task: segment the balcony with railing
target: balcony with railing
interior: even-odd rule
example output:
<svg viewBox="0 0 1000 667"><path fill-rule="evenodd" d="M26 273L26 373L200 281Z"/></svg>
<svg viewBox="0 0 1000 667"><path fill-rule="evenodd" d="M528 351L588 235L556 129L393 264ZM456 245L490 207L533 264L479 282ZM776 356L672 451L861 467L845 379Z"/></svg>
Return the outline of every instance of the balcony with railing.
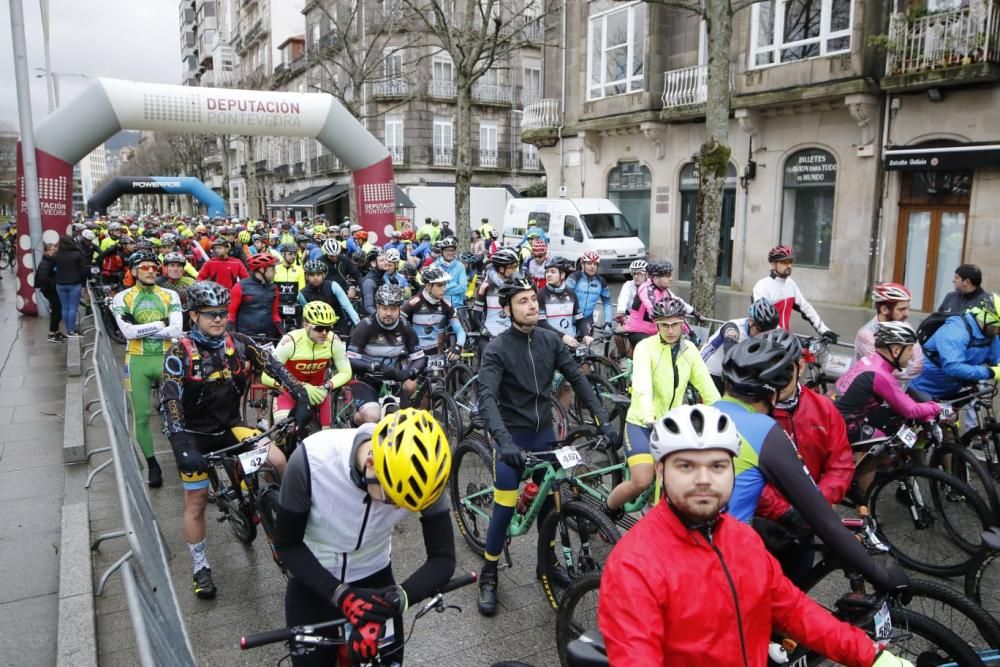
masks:
<svg viewBox="0 0 1000 667"><path fill-rule="evenodd" d="M1000 4L994 0L972 0L963 7L930 13L916 18L909 14L895 13L891 15L888 34L886 38L886 76L881 83L883 90L892 91L980 83L1000 80Z"/></svg>
<svg viewBox="0 0 1000 667"><path fill-rule="evenodd" d="M450 80L445 80L433 79L428 82L427 96L437 98L451 99L456 97L456 90L455 83Z"/></svg>
<svg viewBox="0 0 1000 667"><path fill-rule="evenodd" d="M452 147L440 146L433 146L432 155L432 163L436 166L454 166L454 152Z"/></svg>
<svg viewBox="0 0 1000 667"><path fill-rule="evenodd" d="M562 122L562 117L559 99L542 99L524 106L521 124L521 141L538 146L553 146L558 140L558 132Z"/></svg>
<svg viewBox="0 0 1000 667"><path fill-rule="evenodd" d="M291 165L290 172L290 178L297 178L305 176L305 165L304 161L300 161L295 163Z"/></svg>
<svg viewBox="0 0 1000 667"><path fill-rule="evenodd" d="M341 165L339 160L335 155L327 154L312 158L310 162L311 172L314 174L323 174L341 170Z"/></svg>
<svg viewBox="0 0 1000 667"><path fill-rule="evenodd" d="M408 85L407 81L397 78L388 79L374 82L372 86L373 96L377 98L402 98L407 96L408 92Z"/></svg>
<svg viewBox="0 0 1000 667"><path fill-rule="evenodd" d="M259 160L254 163L254 169L256 173L260 174L264 173L268 171L268 165L267 160Z"/></svg>
<svg viewBox="0 0 1000 667"><path fill-rule="evenodd" d="M403 165L408 163L408 151L406 146L398 146L394 145L386 147L391 157L393 165Z"/></svg>
<svg viewBox="0 0 1000 667"><path fill-rule="evenodd" d="M520 161L520 169L527 171L540 171L543 169L538 152L536 151L519 151Z"/></svg>
<svg viewBox="0 0 1000 667"><path fill-rule="evenodd" d="M663 109L660 116L666 119L687 118L703 114L703 106L707 100L708 66L703 64L664 72L664 88L662 96L662 103ZM735 90L735 75L731 69L729 85L731 91Z"/></svg>
<svg viewBox="0 0 1000 667"><path fill-rule="evenodd" d="M512 86L506 85L475 83L472 88L472 95L473 101L480 104L509 106L513 104L514 100L514 91Z"/></svg>
<svg viewBox="0 0 1000 667"><path fill-rule="evenodd" d="M290 175L290 165L286 164L283 164L276 167L273 172L274 177L278 179L287 179Z"/></svg>
<svg viewBox="0 0 1000 667"><path fill-rule="evenodd" d="M486 168L496 168L500 167L500 155L496 149L481 148L473 153L475 167Z"/></svg>
<svg viewBox="0 0 1000 667"><path fill-rule="evenodd" d="M525 41L537 44L542 42L544 38L544 26L541 19L532 17L524 17L524 24L521 33Z"/></svg>

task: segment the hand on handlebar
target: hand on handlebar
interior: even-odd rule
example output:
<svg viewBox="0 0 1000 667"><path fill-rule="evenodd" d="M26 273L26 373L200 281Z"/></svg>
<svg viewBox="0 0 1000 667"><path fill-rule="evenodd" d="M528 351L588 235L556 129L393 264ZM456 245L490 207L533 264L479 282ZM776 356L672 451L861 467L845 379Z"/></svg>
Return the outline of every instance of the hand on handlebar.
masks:
<svg viewBox="0 0 1000 667"><path fill-rule="evenodd" d="M564 334L562 337L562 341L568 348L575 349L579 347L580 343L573 337L568 334Z"/></svg>
<svg viewBox="0 0 1000 667"><path fill-rule="evenodd" d="M500 445L497 450L498 456L502 462L518 471L522 471L526 463L526 457L525 452L514 443L508 443L510 444Z"/></svg>
<svg viewBox="0 0 1000 667"><path fill-rule="evenodd" d="M839 339L839 335L831 330L828 330L821 335L822 340L828 344L836 344Z"/></svg>
<svg viewBox="0 0 1000 667"><path fill-rule="evenodd" d="M879 582L874 582L883 592L898 595L901 602L906 606L912 598L912 593L910 590L910 581L909 577L904 570L894 564L890 564L885 567L883 573L883 581Z"/></svg>
<svg viewBox="0 0 1000 667"><path fill-rule="evenodd" d="M347 644L349 664L357 665L368 663L376 658L378 653L378 643L384 624L376 622L367 622L360 626L352 624L351 632Z"/></svg>
<svg viewBox="0 0 1000 667"><path fill-rule="evenodd" d="M598 429L598 434L602 437L606 438L610 446L616 449L620 445L618 431L611 423L602 424Z"/></svg>

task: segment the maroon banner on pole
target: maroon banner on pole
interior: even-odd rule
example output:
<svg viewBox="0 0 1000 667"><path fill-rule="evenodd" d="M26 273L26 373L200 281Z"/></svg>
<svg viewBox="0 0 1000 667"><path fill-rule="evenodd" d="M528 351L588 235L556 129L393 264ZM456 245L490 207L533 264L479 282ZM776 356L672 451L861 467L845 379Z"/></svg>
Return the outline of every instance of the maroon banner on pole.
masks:
<svg viewBox="0 0 1000 667"><path fill-rule="evenodd" d="M395 224L395 184L393 174L391 157L387 157L379 162L353 172L353 181L355 189L358 223L363 229L376 234L376 242L381 243L386 239L388 232Z"/></svg>
<svg viewBox="0 0 1000 667"><path fill-rule="evenodd" d="M68 231L72 215L73 165L36 148L36 155L43 234L43 242L55 243ZM16 239L18 287L16 301L17 310L26 315L38 315L38 304L34 287L35 268L30 239L21 147L18 141L17 150L16 192L17 216L17 235Z"/></svg>

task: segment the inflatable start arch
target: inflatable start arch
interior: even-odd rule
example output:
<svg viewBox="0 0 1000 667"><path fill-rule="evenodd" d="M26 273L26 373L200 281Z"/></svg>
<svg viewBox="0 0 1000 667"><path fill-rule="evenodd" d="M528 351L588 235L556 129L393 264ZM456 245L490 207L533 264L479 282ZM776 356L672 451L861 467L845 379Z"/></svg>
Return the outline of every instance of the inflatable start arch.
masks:
<svg viewBox="0 0 1000 667"><path fill-rule="evenodd" d="M44 119L34 130L44 242L55 242L67 230L72 214L72 168L87 154L121 129L250 135L311 137L319 141L352 170L360 226L377 233L395 221L395 187L391 162L387 149L331 95L320 93L302 93L204 88L97 78L76 97ZM38 314L34 294L34 267L24 194L22 158L19 143L17 168L18 280L17 307L23 314Z"/></svg>
<svg viewBox="0 0 1000 667"><path fill-rule="evenodd" d="M116 177L109 180L107 184L91 196L87 203L87 210L90 215L104 215L110 205L124 194L189 194L207 207L209 217L225 216L225 201L200 180L193 177Z"/></svg>

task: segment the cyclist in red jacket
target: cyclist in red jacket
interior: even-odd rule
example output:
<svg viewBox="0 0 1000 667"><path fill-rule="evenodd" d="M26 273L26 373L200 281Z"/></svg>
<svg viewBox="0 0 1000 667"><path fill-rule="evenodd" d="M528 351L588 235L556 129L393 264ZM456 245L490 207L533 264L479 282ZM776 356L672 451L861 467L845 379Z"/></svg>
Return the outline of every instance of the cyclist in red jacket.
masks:
<svg viewBox="0 0 1000 667"><path fill-rule="evenodd" d="M907 664L884 650L860 629L837 619L790 582L753 529L724 513L735 481L733 458L739 453L740 437L731 418L712 406L677 406L655 424L650 445L666 498L625 534L613 550L602 573L598 619L611 665L658 665L763 667L767 662L769 641L773 627L829 658L850 667L878 667Z"/></svg>
<svg viewBox="0 0 1000 667"><path fill-rule="evenodd" d="M204 264L197 276L197 281L213 281L228 289L232 289L239 281L250 277L246 267L239 259L229 256L230 242L220 235L212 243L214 257Z"/></svg>

